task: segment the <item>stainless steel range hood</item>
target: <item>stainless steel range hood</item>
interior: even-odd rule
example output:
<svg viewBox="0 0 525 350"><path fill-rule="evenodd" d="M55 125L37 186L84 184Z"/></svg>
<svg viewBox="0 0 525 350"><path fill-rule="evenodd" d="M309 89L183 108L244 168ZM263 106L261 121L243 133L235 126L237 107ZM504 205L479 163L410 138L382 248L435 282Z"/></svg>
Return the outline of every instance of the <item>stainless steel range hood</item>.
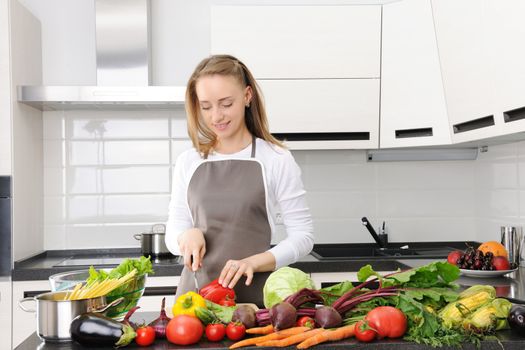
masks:
<svg viewBox="0 0 525 350"><path fill-rule="evenodd" d="M18 86L18 101L32 106L42 110L87 109L99 108L104 109L112 108L151 109L168 109L175 105L184 105L185 87L177 86L151 86L150 15L150 0L95 0L96 14L96 34L97 86Z"/></svg>

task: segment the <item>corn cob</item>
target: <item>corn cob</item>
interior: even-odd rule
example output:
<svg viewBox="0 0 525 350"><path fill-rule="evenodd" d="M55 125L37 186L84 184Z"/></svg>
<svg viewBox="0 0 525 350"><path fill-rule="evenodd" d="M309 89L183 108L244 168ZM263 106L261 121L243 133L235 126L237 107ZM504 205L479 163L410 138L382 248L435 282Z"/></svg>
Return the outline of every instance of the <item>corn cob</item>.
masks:
<svg viewBox="0 0 525 350"><path fill-rule="evenodd" d="M463 320L483 305L492 301L495 297L495 289L491 286L477 286L470 287L470 288L461 293L458 300L450 303L441 310L440 310L439 315L443 322L443 325L448 328L453 328L461 326Z"/></svg>
<svg viewBox="0 0 525 350"><path fill-rule="evenodd" d="M467 319L463 320L463 327L465 330L477 333L483 333L508 328L507 318L511 309L512 305L508 300L502 298L498 298L483 306L470 315Z"/></svg>

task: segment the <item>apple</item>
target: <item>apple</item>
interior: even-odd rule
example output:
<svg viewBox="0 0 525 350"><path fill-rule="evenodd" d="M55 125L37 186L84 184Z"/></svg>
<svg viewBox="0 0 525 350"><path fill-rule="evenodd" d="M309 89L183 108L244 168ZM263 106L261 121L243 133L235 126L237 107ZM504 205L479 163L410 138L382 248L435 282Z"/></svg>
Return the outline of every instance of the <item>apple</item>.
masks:
<svg viewBox="0 0 525 350"><path fill-rule="evenodd" d="M509 270L510 268L510 264L507 258L503 256L495 256L492 261L492 265L494 266L495 270Z"/></svg>
<svg viewBox="0 0 525 350"><path fill-rule="evenodd" d="M456 250L451 252L450 252L447 258L447 260L450 264L457 265L457 262L460 257L464 254L462 251Z"/></svg>

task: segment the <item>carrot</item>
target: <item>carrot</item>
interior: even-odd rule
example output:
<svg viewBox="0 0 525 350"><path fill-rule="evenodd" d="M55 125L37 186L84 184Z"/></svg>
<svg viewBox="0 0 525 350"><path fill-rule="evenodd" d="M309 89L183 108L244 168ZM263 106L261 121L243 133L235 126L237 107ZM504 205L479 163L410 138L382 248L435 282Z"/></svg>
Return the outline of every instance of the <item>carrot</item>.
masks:
<svg viewBox="0 0 525 350"><path fill-rule="evenodd" d="M302 333L311 329L308 327L294 327L286 329L280 331L274 332L270 334L257 337L250 338L242 340L231 345L228 349L233 349L246 346L255 345L258 343L261 343L265 341L282 339L290 336L296 334Z"/></svg>
<svg viewBox="0 0 525 350"><path fill-rule="evenodd" d="M269 325L261 327L255 327L247 329L246 332L248 334L255 334L264 335L272 333L274 330L273 326L274 325L270 324Z"/></svg>
<svg viewBox="0 0 525 350"><path fill-rule="evenodd" d="M260 343L256 343L257 346L267 346L280 347L284 347L299 343L315 335L315 334L323 332L326 329L320 328L307 331L303 333L296 334L283 339L277 340L271 340Z"/></svg>
<svg viewBox="0 0 525 350"><path fill-rule="evenodd" d="M297 347L299 349L306 349L310 347L324 342L331 341L341 340L355 335L355 324L350 325L341 327L334 330L326 330L320 333L316 334L300 343Z"/></svg>

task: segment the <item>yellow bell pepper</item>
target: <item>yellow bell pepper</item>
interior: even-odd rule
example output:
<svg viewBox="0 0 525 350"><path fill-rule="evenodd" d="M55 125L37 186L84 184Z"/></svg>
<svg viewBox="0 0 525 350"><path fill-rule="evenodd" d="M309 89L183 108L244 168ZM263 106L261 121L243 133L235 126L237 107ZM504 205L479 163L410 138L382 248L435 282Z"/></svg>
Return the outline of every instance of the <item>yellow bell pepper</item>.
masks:
<svg viewBox="0 0 525 350"><path fill-rule="evenodd" d="M173 315L188 315L196 317L195 312L195 307L206 307L206 303L203 297L198 294L194 292L190 291L178 297L172 309Z"/></svg>

